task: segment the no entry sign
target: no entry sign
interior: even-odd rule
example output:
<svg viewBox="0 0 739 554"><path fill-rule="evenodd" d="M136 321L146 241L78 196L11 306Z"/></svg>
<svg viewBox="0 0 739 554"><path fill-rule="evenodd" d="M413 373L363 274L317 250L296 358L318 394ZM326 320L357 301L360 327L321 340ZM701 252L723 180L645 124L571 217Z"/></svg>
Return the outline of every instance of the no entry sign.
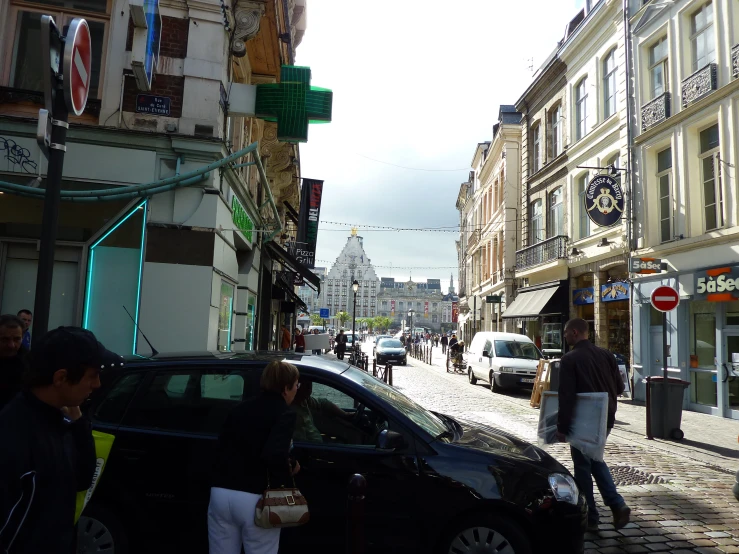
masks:
<svg viewBox="0 0 739 554"><path fill-rule="evenodd" d="M74 18L70 24L65 43L63 66L63 80L65 100L68 108L71 112L78 116L83 113L88 97L91 80L91 37L87 22L81 18Z"/></svg>
<svg viewBox="0 0 739 554"><path fill-rule="evenodd" d="M658 286L651 294L651 303L654 308L661 312L668 312L673 310L679 305L679 295L678 291L671 287L667 286Z"/></svg>

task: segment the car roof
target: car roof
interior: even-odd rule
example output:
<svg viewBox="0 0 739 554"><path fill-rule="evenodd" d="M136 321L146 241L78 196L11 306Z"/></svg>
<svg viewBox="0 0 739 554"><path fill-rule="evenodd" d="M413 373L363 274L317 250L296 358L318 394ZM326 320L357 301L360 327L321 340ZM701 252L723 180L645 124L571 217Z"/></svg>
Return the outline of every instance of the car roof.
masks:
<svg viewBox="0 0 739 554"><path fill-rule="evenodd" d="M480 336L486 339L511 340L516 341L529 342L533 342L528 336L520 334L514 333L501 332L487 331L478 332L473 339Z"/></svg>
<svg viewBox="0 0 739 554"><path fill-rule="evenodd" d="M200 364L209 365L217 365L244 362L263 362L268 363L275 360L283 360L291 363L299 367L304 366L339 374L343 373L350 366L347 362L324 356L282 351L243 351L237 352L229 351L225 352L219 351L196 351L188 352L157 353L156 355L132 355L124 356L126 367L132 369L137 367L154 365L168 366L175 365L179 366L183 364L192 365Z"/></svg>

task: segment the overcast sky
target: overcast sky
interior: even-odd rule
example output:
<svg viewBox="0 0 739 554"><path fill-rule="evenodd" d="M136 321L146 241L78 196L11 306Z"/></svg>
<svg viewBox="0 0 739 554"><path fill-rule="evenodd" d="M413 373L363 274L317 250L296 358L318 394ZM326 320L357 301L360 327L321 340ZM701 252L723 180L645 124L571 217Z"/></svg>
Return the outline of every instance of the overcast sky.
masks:
<svg viewBox="0 0 739 554"><path fill-rule="evenodd" d="M582 0L457 0L453 2L437 0L309 0L305 36L297 51L296 63L312 68L312 85L334 90L332 123L311 126L308 143L301 145L302 176L325 180L321 211L316 265L330 267L345 244L351 228L328 223L341 222L359 225L365 248L379 276L407 280L413 265L413 279L441 278L445 290L452 272L457 282L456 232L381 232L360 228L364 225L425 228L459 225L455 204L461 182L465 181L477 142L490 141L500 104L514 104L531 82L531 57L536 70L561 40L566 25L582 5ZM390 164L425 170L403 169Z"/></svg>

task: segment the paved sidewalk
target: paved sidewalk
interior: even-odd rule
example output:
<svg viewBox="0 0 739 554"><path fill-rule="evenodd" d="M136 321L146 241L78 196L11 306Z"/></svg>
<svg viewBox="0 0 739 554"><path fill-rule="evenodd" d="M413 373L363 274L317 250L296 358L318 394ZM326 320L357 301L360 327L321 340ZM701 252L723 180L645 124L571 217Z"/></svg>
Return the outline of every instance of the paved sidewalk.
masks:
<svg viewBox="0 0 739 554"><path fill-rule="evenodd" d="M739 423L687 412L684 427L689 444L682 444L669 441L647 441L643 436L644 408L630 401L621 401L617 415L618 423L606 447L606 458L622 494L632 509L632 524L618 532L612 528L610 510L602 506L600 532L586 534L586 552L604 554L622 552L664 552L739 553L739 504L732 495L733 473L739 466L734 449ZM394 384L398 389L428 408L505 429L535 444L539 410L531 408L527 394L493 394L486 386L469 384L466 376L447 373L440 348L434 349L433 366L410 358L408 367L394 367ZM572 471L572 465L567 444L549 445L545 449ZM723 446L724 437L731 437L731 445ZM726 448L718 453L711 449Z"/></svg>

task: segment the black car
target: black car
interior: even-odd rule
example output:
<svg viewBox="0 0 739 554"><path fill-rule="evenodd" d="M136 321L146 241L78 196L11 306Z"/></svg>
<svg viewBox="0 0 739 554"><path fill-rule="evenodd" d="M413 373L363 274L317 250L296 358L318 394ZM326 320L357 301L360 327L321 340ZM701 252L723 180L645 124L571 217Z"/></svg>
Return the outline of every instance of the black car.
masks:
<svg viewBox="0 0 739 554"><path fill-rule="evenodd" d="M404 345L400 340L392 338L383 338L377 343L375 353L376 361L379 366L388 363L402 365L407 365L407 352Z"/></svg>
<svg viewBox="0 0 739 554"><path fill-rule="evenodd" d="M314 421L322 442L294 442L293 455L302 468L295 481L309 503L312 518L306 526L281 530L281 552L344 552L348 480L355 472L367 477L364 517L367 552L455 553L477 544L477 552L525 553L551 550L552 543L569 553L582 551L587 507L568 471L549 454L502 431L425 410L397 390L357 368L326 357L284 353L228 353L218 352L129 358L126 366L103 374L103 385L84 407L96 429L116 436L98 487L79 522L79 552L114 552L118 554L152 552L207 553L207 514L210 472L217 435L228 413L238 402L258 394L261 371L273 359L286 359L298 366L302 379L312 380L312 397L329 400L353 417L342 418L314 413Z"/></svg>

